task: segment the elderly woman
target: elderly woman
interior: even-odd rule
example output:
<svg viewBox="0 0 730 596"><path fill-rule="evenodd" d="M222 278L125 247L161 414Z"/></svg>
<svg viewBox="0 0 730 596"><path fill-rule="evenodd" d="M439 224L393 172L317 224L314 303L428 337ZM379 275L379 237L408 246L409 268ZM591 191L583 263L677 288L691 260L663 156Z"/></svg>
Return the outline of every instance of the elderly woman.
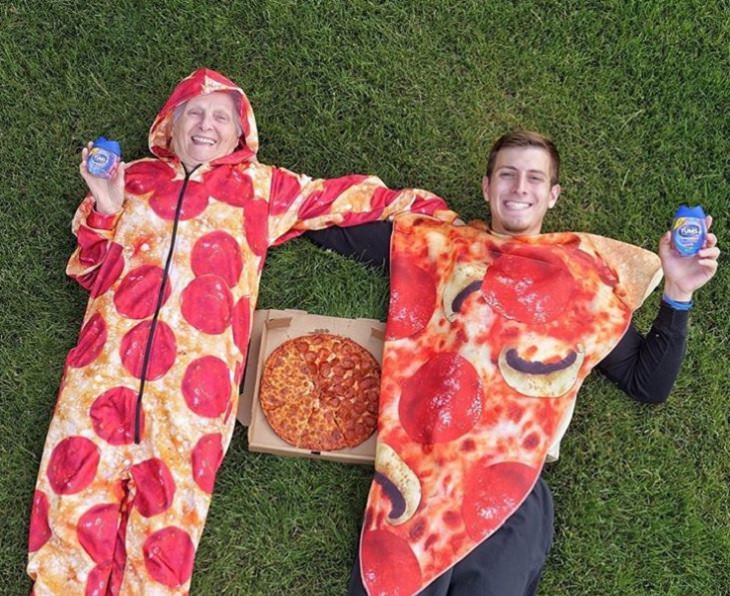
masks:
<svg viewBox="0 0 730 596"><path fill-rule="evenodd" d="M155 157L120 165L110 181L92 177L86 169L87 147L82 154L81 173L90 190L72 221L78 244L66 271L91 293L78 344L68 353L64 375L41 463L31 516L28 570L36 593L137 594L185 593L189 589L195 550L200 539L217 472L233 431L238 390L246 356L251 320L267 249L307 230L388 218L407 210L436 215L448 221L455 217L440 199L424 191L390 191L375 177L353 176L330 180L316 180L256 161L257 133L251 106L242 90L219 73L201 68L178 85L151 127L148 144Z"/></svg>

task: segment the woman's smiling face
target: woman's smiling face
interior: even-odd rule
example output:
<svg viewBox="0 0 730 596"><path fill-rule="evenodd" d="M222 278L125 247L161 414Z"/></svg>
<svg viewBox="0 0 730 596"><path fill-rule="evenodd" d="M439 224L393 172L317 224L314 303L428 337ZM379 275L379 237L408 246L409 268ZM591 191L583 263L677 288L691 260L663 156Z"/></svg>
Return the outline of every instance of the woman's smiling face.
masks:
<svg viewBox="0 0 730 596"><path fill-rule="evenodd" d="M205 95L200 95L188 101L182 108L182 112L174 121L172 133L172 147L175 153L187 168L191 169L199 164L212 161L232 153L239 142L240 128L232 96L226 92L216 92Z"/></svg>

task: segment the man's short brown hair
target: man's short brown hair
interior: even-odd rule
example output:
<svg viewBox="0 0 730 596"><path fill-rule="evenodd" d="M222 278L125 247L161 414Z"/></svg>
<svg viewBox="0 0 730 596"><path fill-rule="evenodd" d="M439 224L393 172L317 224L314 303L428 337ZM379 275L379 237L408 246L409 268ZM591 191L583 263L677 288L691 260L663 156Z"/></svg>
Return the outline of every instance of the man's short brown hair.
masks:
<svg viewBox="0 0 730 596"><path fill-rule="evenodd" d="M547 151L551 159L551 185L559 184L560 158L556 145L549 138L537 132L526 130L515 130L503 135L495 141L490 150L487 163L486 177L491 178L496 159L497 154L501 149L511 147L537 147Z"/></svg>

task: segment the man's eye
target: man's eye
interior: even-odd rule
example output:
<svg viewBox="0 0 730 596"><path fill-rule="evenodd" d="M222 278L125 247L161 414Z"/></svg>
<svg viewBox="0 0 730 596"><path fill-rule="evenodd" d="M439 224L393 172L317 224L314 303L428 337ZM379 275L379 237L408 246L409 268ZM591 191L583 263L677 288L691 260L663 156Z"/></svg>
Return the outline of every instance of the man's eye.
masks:
<svg viewBox="0 0 730 596"><path fill-rule="evenodd" d="M500 178L504 178L506 179L511 178L515 175L511 172L504 172L500 173Z"/></svg>
<svg viewBox="0 0 730 596"><path fill-rule="evenodd" d="M529 178L530 181L535 183L539 183L543 182L543 178L539 176L533 176Z"/></svg>

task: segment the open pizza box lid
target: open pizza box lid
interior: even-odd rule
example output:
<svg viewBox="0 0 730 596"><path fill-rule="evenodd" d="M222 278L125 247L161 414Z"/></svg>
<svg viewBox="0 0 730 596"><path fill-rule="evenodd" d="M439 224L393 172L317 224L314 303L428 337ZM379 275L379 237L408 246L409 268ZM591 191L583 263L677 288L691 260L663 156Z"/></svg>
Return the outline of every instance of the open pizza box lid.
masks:
<svg viewBox="0 0 730 596"><path fill-rule="evenodd" d="M309 314L299 310L256 310L254 316L248 360L245 371L243 388L239 401L238 420L248 428L249 450L280 455L306 457L351 463L373 464L375 454L375 434L356 447L332 451L311 451L295 447L282 440L270 427L258 402L259 381L266 359L279 345L293 338L313 333L330 333L350 338L369 351L381 366L385 324L374 319L351 319Z"/></svg>

